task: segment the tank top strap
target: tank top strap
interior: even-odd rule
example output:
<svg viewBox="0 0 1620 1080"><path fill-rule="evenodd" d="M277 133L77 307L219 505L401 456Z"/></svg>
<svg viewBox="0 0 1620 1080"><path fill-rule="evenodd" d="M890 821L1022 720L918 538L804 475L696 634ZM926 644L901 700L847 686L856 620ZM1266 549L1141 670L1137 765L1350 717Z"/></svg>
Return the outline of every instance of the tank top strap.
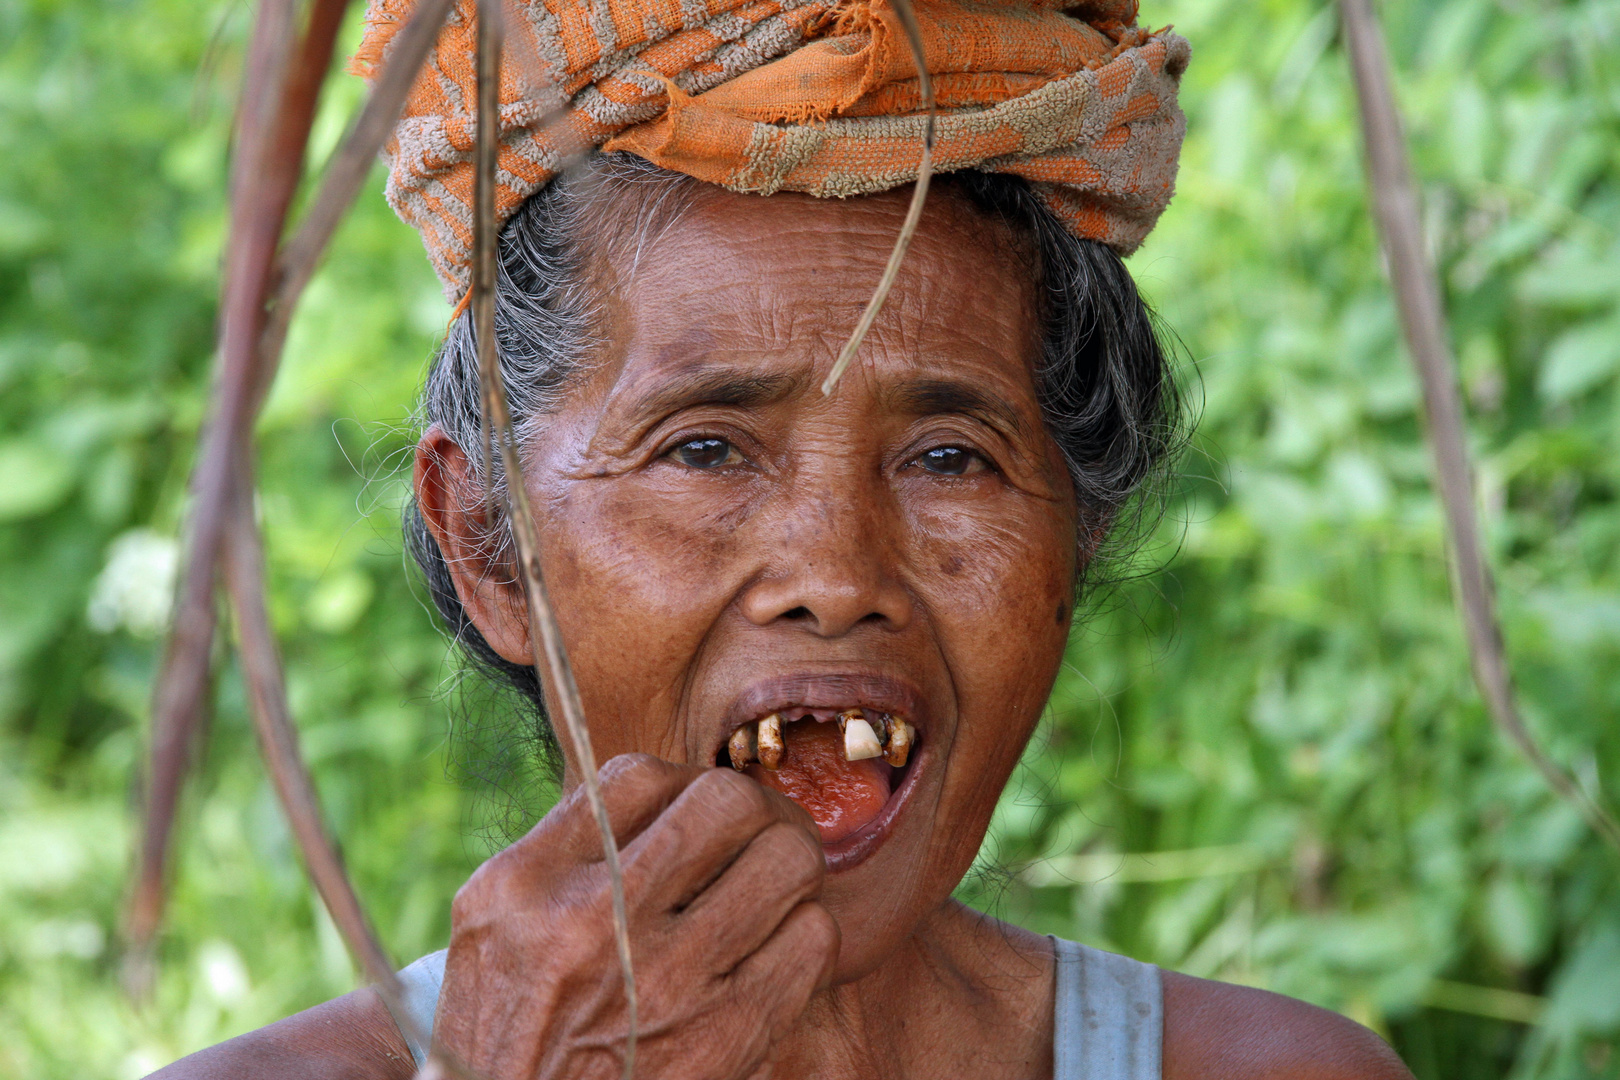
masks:
<svg viewBox="0 0 1620 1080"><path fill-rule="evenodd" d="M1054 1080L1162 1080L1163 997L1160 970L1155 966L1053 936L1056 965L1054 1003Z"/></svg>
<svg viewBox="0 0 1620 1080"><path fill-rule="evenodd" d="M401 1009L405 1015L394 1014L394 1019L419 1070L426 1062L429 1047L418 1042L411 1032L419 1031L431 1037L436 1010L444 974L447 950L441 950L419 958L398 973L401 989Z"/></svg>

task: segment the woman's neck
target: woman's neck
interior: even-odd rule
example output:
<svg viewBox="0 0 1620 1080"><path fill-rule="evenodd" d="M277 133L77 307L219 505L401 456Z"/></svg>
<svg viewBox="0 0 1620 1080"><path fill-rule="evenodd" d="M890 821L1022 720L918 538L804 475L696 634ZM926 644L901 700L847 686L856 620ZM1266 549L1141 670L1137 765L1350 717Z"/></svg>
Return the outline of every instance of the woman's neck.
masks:
<svg viewBox="0 0 1620 1080"><path fill-rule="evenodd" d="M982 914L952 899L923 920L912 935L876 969L856 981L832 987L813 998L795 1029L776 1046L774 1075L839 1080L879 1076L886 1078L960 1076L983 1080L1048 1080L1052 1066L1054 960L1050 940Z"/></svg>

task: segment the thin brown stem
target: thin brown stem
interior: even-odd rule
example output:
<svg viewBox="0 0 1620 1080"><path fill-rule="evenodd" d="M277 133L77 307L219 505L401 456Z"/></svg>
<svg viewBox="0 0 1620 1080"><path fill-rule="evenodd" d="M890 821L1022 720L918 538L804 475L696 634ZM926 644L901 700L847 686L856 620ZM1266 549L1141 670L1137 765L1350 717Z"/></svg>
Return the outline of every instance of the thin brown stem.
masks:
<svg viewBox="0 0 1620 1080"><path fill-rule="evenodd" d="M502 27L502 0L481 0L479 7L477 169L475 187L474 274L471 298L479 363L483 414L486 491L494 488L493 463L489 461L490 442L498 443L505 478L506 507L530 618L530 636L536 673L548 672L551 696L561 716L586 795L598 826L610 885L614 935L626 997L627 1029L623 1066L625 1080L633 1075L638 1029L638 1002L630 945L623 878L617 843L597 779L597 765L576 682L539 564L539 539L524 480L522 461L499 368L494 325L498 234L495 219L498 90Z"/></svg>
<svg viewBox="0 0 1620 1080"><path fill-rule="evenodd" d="M212 409L193 478L194 510L188 529L188 563L165 663L154 693L155 733L148 814L128 923L135 970L150 978L150 946L162 913L164 869L176 804L203 698L215 628L214 577L221 555L240 630L241 650L263 754L318 892L356 958L402 1025L414 1023L400 1005L397 975L371 928L322 820L318 796L300 753L286 698L284 676L266 606L262 541L252 517L251 423L274 375L295 303L403 106L403 102L452 0L424 0L400 35L383 77L337 156L302 228L279 263L274 256L300 178L313 117L348 0L312 0L309 25L288 73L296 0L263 0L250 49L232 188L232 224L223 294L221 340ZM476 1078L470 1070L435 1047L422 1074ZM274 289L278 302L269 314L266 302ZM411 1035L426 1044L429 1033L412 1030Z"/></svg>
<svg viewBox="0 0 1620 1080"><path fill-rule="evenodd" d="M313 0L307 25L292 65L275 122L270 125L275 134L269 153L268 167L276 174L271 182L274 198L289 203L301 178L309 137L321 92L332 63L337 38L350 0Z"/></svg>
<svg viewBox="0 0 1620 1080"><path fill-rule="evenodd" d="M237 104L236 127L237 152L231 163L229 192L234 211L238 197L247 185L260 181L279 113L278 104L287 82L288 69L297 35L298 0L279 0L259 6L251 40L242 91Z"/></svg>
<svg viewBox="0 0 1620 1080"><path fill-rule="evenodd" d="M413 1017L401 1002L402 985L348 877L338 847L325 826L317 790L301 752L286 693L285 673L266 605L266 571L262 538L253 515L251 450L244 448L231 500L224 556L225 581L235 620L240 655L261 753L313 884L353 956L402 1028L420 1045L429 1045L430 1033L416 1029ZM440 1053L438 1064L451 1075L477 1080L474 1073Z"/></svg>
<svg viewBox="0 0 1620 1080"><path fill-rule="evenodd" d="M475 236L470 288L475 340L478 348L482 418L480 457L485 489L485 521L493 523L498 519L493 462L495 431L490 422L494 413L493 398L500 384L495 319L495 301L498 279L498 236L496 223L496 191L499 142L498 121L500 80L505 26L504 4L480 1L478 12L477 53L474 216Z"/></svg>
<svg viewBox="0 0 1620 1080"><path fill-rule="evenodd" d="M843 375L879 314L895 281L920 221L931 179L935 138L936 104L920 30L911 0L892 0L895 10L903 25L918 73L919 87L926 111L925 131L916 180L908 211L880 280L850 337L841 350L821 388L823 395L830 395Z"/></svg>
<svg viewBox="0 0 1620 1080"><path fill-rule="evenodd" d="M193 509L187 526L186 563L177 594L171 631L153 693L153 734L144 820L134 887L125 920L129 952L126 962L126 985L139 998L151 976L151 949L164 909L168 854L179 796L190 762L190 753L205 707L216 621L215 581L235 449L251 421L257 342L262 323L265 288L286 204L276 205L275 188L280 176L270 159L280 132L279 114L267 114L266 102L280 102L294 30L295 0L264 0L259 9L249 54L239 120L238 156L233 168L233 202L221 310L221 329L212 405L191 482Z"/></svg>
<svg viewBox="0 0 1620 1080"><path fill-rule="evenodd" d="M454 0L419 0L408 21L392 41L385 66L362 109L327 166L318 189L292 238L285 243L277 263L275 290L261 348L268 356L279 357L299 298L313 276L323 254L372 169L377 156L401 116L408 95Z"/></svg>
<svg viewBox="0 0 1620 1080"><path fill-rule="evenodd" d="M233 497L225 559L225 580L233 611L243 672L248 686L258 743L311 879L337 927L367 977L386 995L398 996L396 973L362 908L333 841L323 824L318 794L301 755L286 696L284 670L266 606L264 553L252 506L251 477L244 466L240 486Z"/></svg>
<svg viewBox="0 0 1620 1080"><path fill-rule="evenodd" d="M1408 348L1422 386L1429 440L1452 548L1454 581L1475 680L1492 720L1556 793L1573 804L1601 837L1620 851L1620 823L1547 756L1528 730L1518 707L1495 604L1493 583L1477 513L1462 407L1438 280L1424 250L1418 200L1391 81L1384 38L1369 0L1340 0L1345 36L1358 98L1372 200Z"/></svg>
<svg viewBox="0 0 1620 1080"><path fill-rule="evenodd" d="M402 1007L400 983L389 958L375 934L323 822L318 794L299 750L285 691L285 678L265 602L265 576L262 541L253 519L250 433L244 430L236 458L239 473L232 494L226 549L226 577L238 623L244 671L248 679L261 749L314 885L351 952L396 1019L420 1045L431 1045L431 1032L417 1030L412 1014ZM303 241L304 270L289 293L284 273L266 278L265 291L276 288L279 301L264 323L257 352L258 378L252 392L252 412L261 405L279 362L292 311L320 253L368 170L351 166L361 151L369 163L382 139L376 135L380 115L383 136L396 121L406 92L443 20L443 9L434 14L431 0L409 22L383 80L384 100L374 94L342 149L316 201L314 230L308 221L296 239ZM308 31L279 118L272 197L280 214L278 234L302 169L318 94L330 66L335 38L348 0L315 0ZM477 1073L435 1047L423 1073L478 1080Z"/></svg>

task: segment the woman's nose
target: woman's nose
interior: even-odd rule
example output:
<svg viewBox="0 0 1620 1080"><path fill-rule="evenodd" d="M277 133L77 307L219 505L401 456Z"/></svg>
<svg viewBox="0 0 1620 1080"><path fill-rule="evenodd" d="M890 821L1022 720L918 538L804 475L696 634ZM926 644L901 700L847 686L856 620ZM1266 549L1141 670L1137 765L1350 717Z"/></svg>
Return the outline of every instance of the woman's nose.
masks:
<svg viewBox="0 0 1620 1080"><path fill-rule="evenodd" d="M914 601L896 571L903 545L885 495L858 484L829 485L814 497L796 499L771 516L776 523L757 539L771 546L769 558L762 560L763 570L741 597L742 612L752 623L763 626L779 620L797 623L821 637L839 637L866 623L893 630L910 625Z"/></svg>

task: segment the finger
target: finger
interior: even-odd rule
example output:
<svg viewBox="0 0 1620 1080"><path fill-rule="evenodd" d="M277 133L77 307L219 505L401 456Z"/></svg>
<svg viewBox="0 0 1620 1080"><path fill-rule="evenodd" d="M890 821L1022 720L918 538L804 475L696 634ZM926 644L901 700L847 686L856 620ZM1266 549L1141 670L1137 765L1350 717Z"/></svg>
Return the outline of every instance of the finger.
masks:
<svg viewBox="0 0 1620 1080"><path fill-rule="evenodd" d="M736 968L727 981L740 1007L752 1008L771 1032L773 1042L799 1018L814 993L831 985L841 939L837 923L822 905L815 901L804 901L792 911L768 941Z"/></svg>
<svg viewBox="0 0 1620 1080"><path fill-rule="evenodd" d="M706 954L698 962L717 972L730 971L762 946L801 903L819 896L826 876L826 863L819 839L800 826L777 822L757 835L714 883L697 896L679 915L681 941L701 942Z"/></svg>
<svg viewBox="0 0 1620 1080"><path fill-rule="evenodd" d="M808 819L801 808L750 779L731 770L711 769L685 787L663 813L624 852L625 877L645 884L647 902L675 910L687 904L724 871L756 836L771 825L790 822L807 827Z"/></svg>
<svg viewBox="0 0 1620 1080"><path fill-rule="evenodd" d="M493 912L507 917L526 910L549 894L544 882L565 875L582 864L594 863L599 871L603 852L598 824L581 785L571 792L523 838L484 862L458 891L452 904L452 925L464 927L486 921ZM637 835L681 794L704 770L685 767L644 755L622 755L607 762L598 773L609 819L621 844Z"/></svg>
<svg viewBox="0 0 1620 1080"><path fill-rule="evenodd" d="M623 850L671 805L689 785L710 770L680 765L643 754L626 754L613 757L598 770L598 785L617 844ZM583 784L578 784L546 817L550 823L542 845L550 857L582 862L603 859L600 830ZM538 825L531 835L541 831Z"/></svg>

